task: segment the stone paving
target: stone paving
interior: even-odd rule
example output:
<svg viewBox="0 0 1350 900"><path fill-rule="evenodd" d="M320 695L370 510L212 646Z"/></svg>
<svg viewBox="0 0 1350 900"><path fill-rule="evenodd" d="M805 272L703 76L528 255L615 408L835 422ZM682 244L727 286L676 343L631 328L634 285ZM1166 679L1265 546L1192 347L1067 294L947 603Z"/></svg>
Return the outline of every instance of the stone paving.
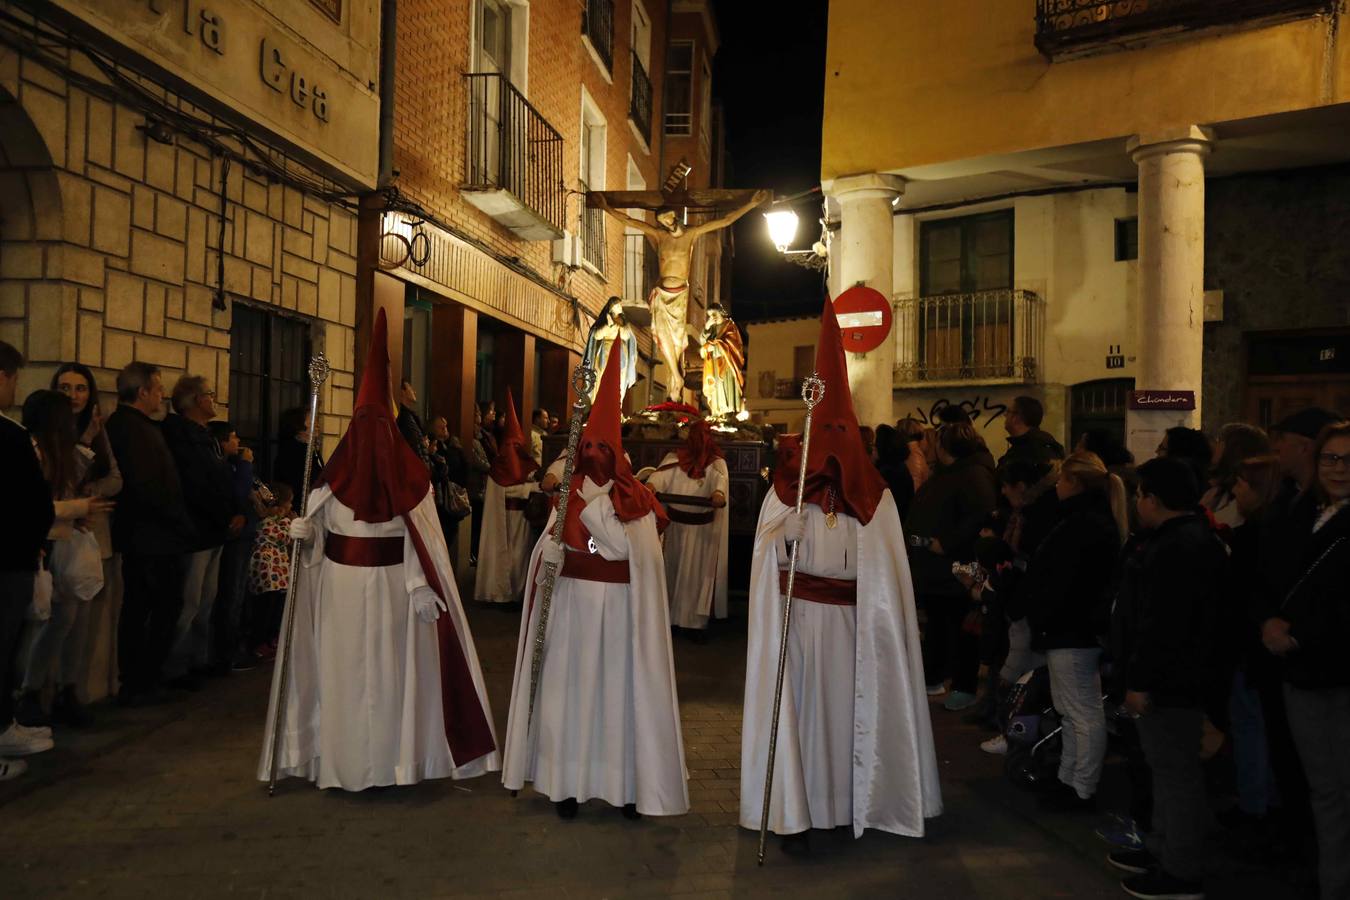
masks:
<svg viewBox="0 0 1350 900"><path fill-rule="evenodd" d="M206 691L162 706L132 711L101 708L97 727L71 739L58 731L59 748L34 760L29 776L0 787L0 898L347 898L725 896L901 896L915 898L1123 897L1092 833L1093 817L1039 815L1033 798L1004 781L998 761L977 751L981 733L934 707L946 812L922 841L869 832L858 841L842 830L815 834L810 858L790 858L772 845L764 868L755 866L756 835L736 827L744 630L744 616L720 627L705 645L677 639L677 667L693 809L687 816L627 823L617 811L594 801L572 823L558 820L549 801L528 791L513 799L494 776L458 783L440 781L351 795L287 781L272 799L254 778L270 671L262 669L213 682ZM519 613L472 607L469 611L500 731L504 728ZM1212 896L1290 896L1284 890L1237 876Z"/></svg>

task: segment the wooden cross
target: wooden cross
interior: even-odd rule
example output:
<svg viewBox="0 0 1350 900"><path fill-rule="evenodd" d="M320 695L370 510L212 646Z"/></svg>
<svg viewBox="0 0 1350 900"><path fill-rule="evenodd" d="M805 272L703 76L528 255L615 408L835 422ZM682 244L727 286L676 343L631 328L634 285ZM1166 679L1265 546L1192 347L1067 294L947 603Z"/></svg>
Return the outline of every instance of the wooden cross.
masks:
<svg viewBox="0 0 1350 900"><path fill-rule="evenodd" d="M716 213L734 210L749 202L756 192L754 189L728 189L714 188L688 190L687 177L692 168L682 159L672 169L661 190L587 192L586 202L587 208L600 208L597 196L602 196L611 208L654 210L669 208L682 213L683 220L689 212Z"/></svg>

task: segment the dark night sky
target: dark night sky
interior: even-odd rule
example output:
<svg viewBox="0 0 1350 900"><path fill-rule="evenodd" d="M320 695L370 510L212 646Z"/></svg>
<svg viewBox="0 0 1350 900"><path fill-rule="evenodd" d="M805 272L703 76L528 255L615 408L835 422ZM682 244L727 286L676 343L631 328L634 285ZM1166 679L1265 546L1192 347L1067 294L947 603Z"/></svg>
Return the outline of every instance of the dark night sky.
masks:
<svg viewBox="0 0 1350 900"><path fill-rule="evenodd" d="M827 15L827 0L778 5L738 0L714 0L722 42L715 60L714 93L724 105L729 158L727 187L772 189L777 196L790 196L819 184ZM817 312L824 294L822 275L785 261L771 245L762 215L757 210L744 217L735 229L735 254L730 313L738 321ZM818 236L818 203L805 199L794 207L801 218L796 247L807 248Z"/></svg>

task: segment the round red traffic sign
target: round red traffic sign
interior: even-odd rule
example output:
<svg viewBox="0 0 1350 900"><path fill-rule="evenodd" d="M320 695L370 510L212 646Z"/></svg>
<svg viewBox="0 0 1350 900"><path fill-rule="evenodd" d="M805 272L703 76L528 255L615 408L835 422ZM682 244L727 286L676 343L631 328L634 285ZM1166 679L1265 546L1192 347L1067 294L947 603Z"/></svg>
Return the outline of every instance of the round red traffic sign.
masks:
<svg viewBox="0 0 1350 900"><path fill-rule="evenodd" d="M882 293L865 285L857 285L843 292L834 302L834 308L840 329L844 350L856 353L865 353L880 347L891 331L893 317L890 303Z"/></svg>

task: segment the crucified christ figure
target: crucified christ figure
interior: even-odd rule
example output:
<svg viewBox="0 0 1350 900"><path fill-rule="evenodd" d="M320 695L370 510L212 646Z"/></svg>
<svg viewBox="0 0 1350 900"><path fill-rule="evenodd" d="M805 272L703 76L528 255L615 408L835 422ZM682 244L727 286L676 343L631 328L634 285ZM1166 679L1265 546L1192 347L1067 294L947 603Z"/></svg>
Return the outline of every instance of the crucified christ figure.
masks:
<svg viewBox="0 0 1350 900"><path fill-rule="evenodd" d="M669 371L667 386L668 399L683 400L682 360L687 338L687 313L690 271L694 244L701 235L730 226L749 211L771 199L771 191L761 190L742 206L718 218L686 228L675 209L667 207L656 210L656 226L611 207L602 193L595 193L597 206L642 232L657 250L660 281L652 290L649 300L652 316L652 330L660 357Z"/></svg>

